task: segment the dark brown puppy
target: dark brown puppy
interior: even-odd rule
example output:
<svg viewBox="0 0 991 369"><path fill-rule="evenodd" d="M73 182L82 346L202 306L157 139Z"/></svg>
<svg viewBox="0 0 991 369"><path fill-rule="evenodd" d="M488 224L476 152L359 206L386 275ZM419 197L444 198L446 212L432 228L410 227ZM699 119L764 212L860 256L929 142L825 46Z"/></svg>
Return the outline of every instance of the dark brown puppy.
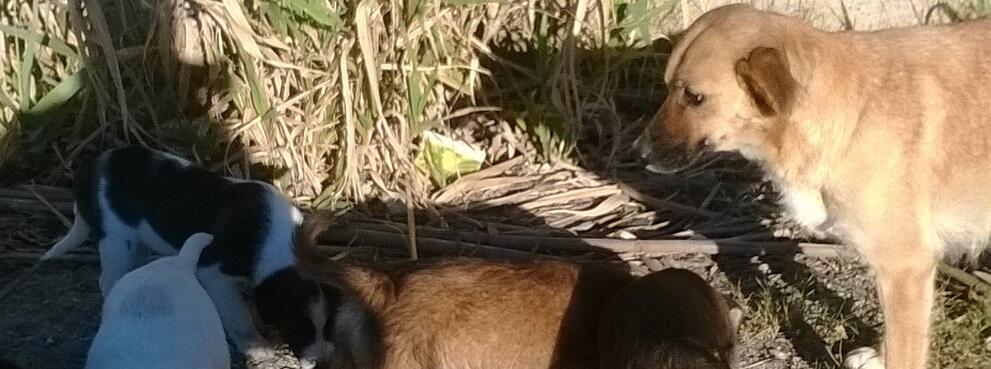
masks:
<svg viewBox="0 0 991 369"><path fill-rule="evenodd" d="M335 329L338 365L349 368L348 360L389 369L599 368L601 364L608 368L727 368L734 336L729 326L725 305L704 281L688 271L666 271L636 281L620 268L549 261L501 262L467 259L450 259L441 261L411 263L386 271L357 267L347 267L335 273L331 295L357 295L376 324L354 324L357 310L343 305L335 315L336 327L354 327L349 329ZM604 343L609 353L600 358L598 344ZM599 337L600 330L609 337L604 340ZM630 345L630 350L617 346Z"/></svg>
<svg viewBox="0 0 991 369"><path fill-rule="evenodd" d="M610 299L605 308L600 322L599 343L601 369L632 369L665 368L694 369L728 369L736 366L735 348L736 322L731 321L726 303L703 279L690 271L679 269L667 269L641 278L628 284Z"/></svg>

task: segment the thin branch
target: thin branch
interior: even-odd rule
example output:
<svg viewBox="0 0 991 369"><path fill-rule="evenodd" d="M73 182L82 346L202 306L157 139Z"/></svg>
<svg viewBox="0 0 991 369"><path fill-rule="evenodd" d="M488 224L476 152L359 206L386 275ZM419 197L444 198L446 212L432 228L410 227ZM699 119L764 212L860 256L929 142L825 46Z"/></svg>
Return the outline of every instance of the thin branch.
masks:
<svg viewBox="0 0 991 369"><path fill-rule="evenodd" d="M937 268L940 273L972 288L974 288L985 294L991 294L991 284L963 270L951 266L944 263L939 263Z"/></svg>
<svg viewBox="0 0 991 369"><path fill-rule="evenodd" d="M593 252L608 253L640 253L650 256L655 256L688 253L739 255L788 254L800 253L815 257L838 257L848 249L841 245L814 243L776 242L745 242L730 240L631 240L600 238L551 237L519 235L505 235L442 229L427 227L417 227L421 237L417 237L418 244L424 247L429 245L438 251L456 251L466 245L494 249L509 249L529 252L536 250L573 254ZM325 242L338 242L342 240L369 241L380 242L379 245L393 247L405 247L403 236L389 231L390 226L367 223L351 223L344 226L338 225L329 229L320 239ZM391 234L395 237L386 236Z"/></svg>
<svg viewBox="0 0 991 369"><path fill-rule="evenodd" d="M626 194L631 198L658 210L663 210L709 218L721 217L725 215L716 212L689 206L667 200L657 198L646 195L621 182L616 182L621 191Z"/></svg>

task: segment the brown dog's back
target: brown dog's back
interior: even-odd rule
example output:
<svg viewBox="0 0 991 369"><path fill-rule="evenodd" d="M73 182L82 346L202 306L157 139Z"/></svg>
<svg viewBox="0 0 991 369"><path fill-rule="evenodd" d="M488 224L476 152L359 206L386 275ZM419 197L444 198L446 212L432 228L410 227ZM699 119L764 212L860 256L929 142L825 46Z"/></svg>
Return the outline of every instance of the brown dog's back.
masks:
<svg viewBox="0 0 991 369"><path fill-rule="evenodd" d="M450 261L411 264L385 274L354 268L346 274L350 284L367 300L380 319L385 350L383 368L459 369L464 368L595 368L597 361L594 337L603 302L632 278L627 273L618 269L553 262L497 262L459 259Z"/></svg>
<svg viewBox="0 0 991 369"><path fill-rule="evenodd" d="M685 363L704 363L706 368L724 368L710 363L726 363L732 349L734 336L727 318L725 304L701 278L688 271L668 270L635 280L621 268L546 261L520 262L498 262L467 259L455 259L446 261L407 264L386 272L356 267L347 268L342 279L370 308L378 320L383 350L382 369L435 369L568 368L696 368Z"/></svg>

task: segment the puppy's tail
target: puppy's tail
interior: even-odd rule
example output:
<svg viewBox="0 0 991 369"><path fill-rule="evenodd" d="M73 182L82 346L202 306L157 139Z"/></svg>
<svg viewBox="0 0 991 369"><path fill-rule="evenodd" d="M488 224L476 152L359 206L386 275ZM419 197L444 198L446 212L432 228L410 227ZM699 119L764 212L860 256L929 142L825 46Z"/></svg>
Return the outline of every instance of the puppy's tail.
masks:
<svg viewBox="0 0 991 369"><path fill-rule="evenodd" d="M187 266L191 272L194 272L197 266L201 254L204 248L213 242L214 236L207 233L200 232L192 235L186 240L177 257L180 261L181 264Z"/></svg>
<svg viewBox="0 0 991 369"><path fill-rule="evenodd" d="M66 235L41 257L40 260L47 260L62 255L84 243L92 231L80 212L78 204L73 206L75 215L73 224Z"/></svg>
<svg viewBox="0 0 991 369"><path fill-rule="evenodd" d="M298 229L295 238L294 252L295 252L298 264L307 276L313 277L324 276L326 273L334 271L333 263L318 249L319 236L330 227L330 220L322 216L316 215L307 217Z"/></svg>

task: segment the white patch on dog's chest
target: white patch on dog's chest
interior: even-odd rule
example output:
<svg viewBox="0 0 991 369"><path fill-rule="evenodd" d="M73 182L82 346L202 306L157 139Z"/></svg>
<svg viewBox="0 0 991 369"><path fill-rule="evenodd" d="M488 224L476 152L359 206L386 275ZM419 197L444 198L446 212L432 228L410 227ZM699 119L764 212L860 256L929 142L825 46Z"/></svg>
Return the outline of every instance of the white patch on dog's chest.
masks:
<svg viewBox="0 0 991 369"><path fill-rule="evenodd" d="M824 233L828 232L827 222L829 218L821 193L818 191L810 188L798 186L787 186L779 185L781 196L780 203L789 217L808 230L817 233Z"/></svg>

